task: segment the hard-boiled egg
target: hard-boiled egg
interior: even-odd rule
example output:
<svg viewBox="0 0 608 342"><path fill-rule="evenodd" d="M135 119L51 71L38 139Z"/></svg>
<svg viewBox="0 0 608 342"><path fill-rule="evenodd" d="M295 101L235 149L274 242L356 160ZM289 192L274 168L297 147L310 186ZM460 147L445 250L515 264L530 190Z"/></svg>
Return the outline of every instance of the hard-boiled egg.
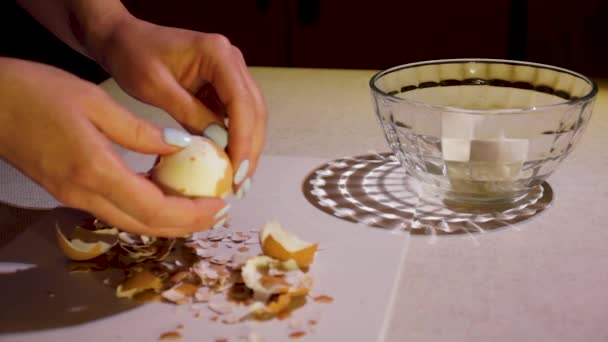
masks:
<svg viewBox="0 0 608 342"><path fill-rule="evenodd" d="M226 153L210 140L199 136L193 136L190 145L175 153L169 155L161 156L159 162L154 167L151 173L151 179L161 187L168 194L190 197L224 197L232 193L233 171L230 160Z"/></svg>

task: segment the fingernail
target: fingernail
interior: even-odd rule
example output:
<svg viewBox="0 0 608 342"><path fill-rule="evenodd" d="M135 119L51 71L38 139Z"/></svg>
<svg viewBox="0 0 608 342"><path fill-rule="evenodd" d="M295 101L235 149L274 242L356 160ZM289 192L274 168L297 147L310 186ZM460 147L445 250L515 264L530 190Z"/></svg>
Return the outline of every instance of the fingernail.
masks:
<svg viewBox="0 0 608 342"><path fill-rule="evenodd" d="M241 186L238 191L236 193L236 195L235 195L238 200L241 200L243 197L244 196L243 189Z"/></svg>
<svg viewBox="0 0 608 342"><path fill-rule="evenodd" d="M222 126L218 124L214 123L203 130L203 136L215 142L221 149L225 149L228 143L228 133L226 129Z"/></svg>
<svg viewBox="0 0 608 342"><path fill-rule="evenodd" d="M163 138L166 143L172 145L180 147L186 147L191 143L192 139L191 135L185 131L171 128L163 128Z"/></svg>
<svg viewBox="0 0 608 342"><path fill-rule="evenodd" d="M251 184L250 178L245 179L239 188L236 195L237 199L241 199L249 192Z"/></svg>
<svg viewBox="0 0 608 342"><path fill-rule="evenodd" d="M226 204L223 208L218 211L214 216L214 219L218 219L226 214L230 208L230 204Z"/></svg>
<svg viewBox="0 0 608 342"><path fill-rule="evenodd" d="M241 163L234 176L234 183L238 185L239 184L244 180L248 172L249 166L249 161L244 159Z"/></svg>
<svg viewBox="0 0 608 342"><path fill-rule="evenodd" d="M222 227L222 225L223 227L226 221L226 218L225 218L223 219L222 219L216 223L213 227L213 229L217 229Z"/></svg>

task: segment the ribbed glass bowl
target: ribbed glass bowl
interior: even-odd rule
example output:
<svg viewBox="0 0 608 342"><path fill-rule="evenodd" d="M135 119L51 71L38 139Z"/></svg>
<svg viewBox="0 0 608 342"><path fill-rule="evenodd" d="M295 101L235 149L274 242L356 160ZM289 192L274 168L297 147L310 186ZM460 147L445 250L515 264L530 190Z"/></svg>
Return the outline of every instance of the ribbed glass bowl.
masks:
<svg viewBox="0 0 608 342"><path fill-rule="evenodd" d="M523 197L533 188L541 184L573 150L590 120L594 100L598 90L597 85L589 78L572 71L552 66L519 61L480 59L456 59L431 61L402 65L379 72L371 78L370 84L376 115L390 147L409 176L415 178L426 191L452 201L481 203L488 202L513 202Z"/></svg>

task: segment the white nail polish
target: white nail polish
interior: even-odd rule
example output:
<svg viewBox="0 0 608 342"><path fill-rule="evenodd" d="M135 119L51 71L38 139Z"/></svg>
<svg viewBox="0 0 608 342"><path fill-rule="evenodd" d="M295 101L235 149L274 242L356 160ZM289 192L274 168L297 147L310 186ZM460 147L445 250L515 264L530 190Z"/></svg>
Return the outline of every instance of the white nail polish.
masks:
<svg viewBox="0 0 608 342"><path fill-rule="evenodd" d="M238 200L241 200L243 197L244 196L243 189L241 186L237 191L235 195Z"/></svg>
<svg viewBox="0 0 608 342"><path fill-rule="evenodd" d="M217 219L223 216L227 213L230 208L230 204L226 204L223 208L218 211L214 216L214 219Z"/></svg>
<svg viewBox="0 0 608 342"><path fill-rule="evenodd" d="M251 185L251 183L250 178L248 178L244 180L238 190L236 195L237 199L241 199L249 192Z"/></svg>
<svg viewBox="0 0 608 342"><path fill-rule="evenodd" d="M226 218L225 218L223 219L222 219L216 223L213 227L213 229L217 229L223 227L226 222Z"/></svg>
<svg viewBox="0 0 608 342"><path fill-rule="evenodd" d="M215 142L221 149L225 149L228 143L228 133L226 129L220 125L215 123L208 126L203 132L203 136Z"/></svg>
<svg viewBox="0 0 608 342"><path fill-rule="evenodd" d="M249 166L249 161L244 159L241 163L234 176L234 183L238 185L239 184L244 180L248 172Z"/></svg>
<svg viewBox="0 0 608 342"><path fill-rule="evenodd" d="M250 178L245 179L241 185L242 190L243 188L243 196L247 194L249 191L251 186L251 182Z"/></svg>
<svg viewBox="0 0 608 342"><path fill-rule="evenodd" d="M180 147L186 147L191 143L192 139L191 135L187 132L181 130L170 128L163 128L163 138L166 143L172 145Z"/></svg>

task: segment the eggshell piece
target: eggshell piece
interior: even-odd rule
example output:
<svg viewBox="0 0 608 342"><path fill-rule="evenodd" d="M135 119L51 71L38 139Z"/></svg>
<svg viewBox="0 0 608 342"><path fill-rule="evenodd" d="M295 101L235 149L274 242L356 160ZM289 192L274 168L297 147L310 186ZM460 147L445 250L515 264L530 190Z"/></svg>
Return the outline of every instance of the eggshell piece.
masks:
<svg viewBox="0 0 608 342"><path fill-rule="evenodd" d="M117 237L112 238L111 232L104 231L100 233L93 231L89 231L80 227L76 227L72 239L68 239L63 233L60 227L56 224L56 237L60 248L65 255L72 260L78 261L89 260L97 257L109 251L117 242Z"/></svg>
<svg viewBox="0 0 608 342"><path fill-rule="evenodd" d="M277 222L268 222L260 232L260 236L261 246L264 254L271 257L282 261L286 261L292 259L296 261L297 265L301 268L309 267L314 261L315 254L319 245L315 243L310 243L302 240L293 233L283 229Z"/></svg>
<svg viewBox="0 0 608 342"><path fill-rule="evenodd" d="M146 270L136 273L121 284L117 287L116 292L117 297L122 298L122 297L131 298L136 295L147 290L151 290L158 291L162 288L162 280L150 272Z"/></svg>

